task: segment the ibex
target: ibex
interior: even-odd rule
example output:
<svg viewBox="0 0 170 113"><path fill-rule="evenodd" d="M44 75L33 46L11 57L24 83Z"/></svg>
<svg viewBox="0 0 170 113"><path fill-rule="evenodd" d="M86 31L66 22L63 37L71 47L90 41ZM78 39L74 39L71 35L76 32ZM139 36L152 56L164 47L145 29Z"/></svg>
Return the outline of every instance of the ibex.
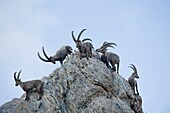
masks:
<svg viewBox="0 0 170 113"><path fill-rule="evenodd" d="M65 59L68 54L72 53L72 48L71 47L67 45L68 46L63 46L57 51L55 55L48 57L46 53L45 52L44 47L42 47L42 49L43 53L46 58L47 59L42 58L39 53L38 51L38 56L42 61L47 62L52 62L54 64L57 62L55 61L60 61L61 66L63 64L63 60Z"/></svg>
<svg viewBox="0 0 170 113"><path fill-rule="evenodd" d="M34 89L34 87L39 94L40 95L38 100L40 100L42 98L43 92L43 82L39 80L34 80L30 81L22 82L20 78L19 79L21 71L19 71L18 75L17 76L16 78L16 74L17 72L14 73L14 79L16 83L15 86L19 86L18 85L26 92L26 96L25 100L29 101L27 100L29 100L29 95L30 91Z"/></svg>
<svg viewBox="0 0 170 113"><path fill-rule="evenodd" d="M115 64L117 64L117 73L119 73L119 69L120 57L116 54L111 52L107 52L107 47L110 47L115 48L111 45L115 45L116 47L116 44L114 43L109 43L105 41L101 47L95 50L98 52L101 52L102 53L101 57L101 61L105 63L108 68L110 67L109 62L112 66L112 68L115 72L116 70Z"/></svg>
<svg viewBox="0 0 170 113"><path fill-rule="evenodd" d="M134 72L132 74L129 78L128 81L131 87L134 92L134 94L136 94L135 92L135 88L138 96L139 93L138 90L137 81L134 79L137 78L138 79L139 78L136 67L132 64L131 63L129 67L133 69Z"/></svg>
<svg viewBox="0 0 170 113"><path fill-rule="evenodd" d="M76 43L76 47L77 47L80 53L80 59L83 58L84 54L83 56L84 53L86 57L88 60L90 56L91 59L92 55L92 49L94 49L93 45L91 44L93 43L88 42L84 42L88 40L91 41L93 41L91 39L87 38L86 38L81 41L80 38L82 34L86 29L83 29L79 34L77 40L75 39L74 35L74 31L72 31L72 37L75 43Z"/></svg>

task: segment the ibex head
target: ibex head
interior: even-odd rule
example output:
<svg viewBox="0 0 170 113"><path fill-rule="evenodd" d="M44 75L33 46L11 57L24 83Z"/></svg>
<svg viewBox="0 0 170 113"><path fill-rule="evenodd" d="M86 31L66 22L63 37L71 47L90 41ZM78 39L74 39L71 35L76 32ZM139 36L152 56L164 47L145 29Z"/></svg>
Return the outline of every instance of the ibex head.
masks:
<svg viewBox="0 0 170 113"><path fill-rule="evenodd" d="M95 50L98 52L105 53L103 52L107 51L107 47L111 47L114 48L112 45L118 46L114 43L108 43L106 40L101 47Z"/></svg>
<svg viewBox="0 0 170 113"><path fill-rule="evenodd" d="M16 78L16 74L17 72L14 73L14 79L16 83L15 86L16 86L20 85L21 81L20 77L19 79L20 75L20 74L22 70L21 71L20 70L18 74Z"/></svg>
<svg viewBox="0 0 170 113"><path fill-rule="evenodd" d="M47 62L52 62L54 65L56 63L54 57L52 57L50 56L49 58L45 52L44 47L42 47L43 53L46 59L42 58L39 53L38 51L38 56L42 61Z"/></svg>
<svg viewBox="0 0 170 113"><path fill-rule="evenodd" d="M75 43L76 43L76 47L79 48L80 48L82 42L85 42L86 40L93 41L91 39L87 38L86 38L81 41L80 38L82 34L86 29L83 29L79 34L77 40L74 35L74 31L72 31L72 37Z"/></svg>
<svg viewBox="0 0 170 113"><path fill-rule="evenodd" d="M69 46L66 46L66 51L67 49L68 54L71 54L73 49Z"/></svg>
<svg viewBox="0 0 170 113"><path fill-rule="evenodd" d="M132 76L134 76L134 78L139 78L138 73L136 67L132 64L131 63L129 67L133 69L134 73L133 71Z"/></svg>

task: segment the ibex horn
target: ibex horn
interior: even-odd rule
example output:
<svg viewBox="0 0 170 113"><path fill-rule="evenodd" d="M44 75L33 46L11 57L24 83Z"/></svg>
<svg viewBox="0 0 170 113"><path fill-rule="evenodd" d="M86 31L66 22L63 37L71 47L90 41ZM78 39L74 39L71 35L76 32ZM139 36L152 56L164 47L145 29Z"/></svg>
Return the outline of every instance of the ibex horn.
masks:
<svg viewBox="0 0 170 113"><path fill-rule="evenodd" d="M51 62L50 58L46 55L44 48L43 46L42 48L44 56L48 59L47 60L41 57L38 51L38 53L37 53L39 58L43 61L46 62Z"/></svg>
<svg viewBox="0 0 170 113"><path fill-rule="evenodd" d="M109 43L106 41L105 41L102 46L106 45L107 44Z"/></svg>
<svg viewBox="0 0 170 113"><path fill-rule="evenodd" d="M17 71L16 73L15 71L14 76L15 82L17 80L16 75Z"/></svg>
<svg viewBox="0 0 170 113"><path fill-rule="evenodd" d="M136 71L137 73L137 71L136 67L132 64L131 63L129 67L133 69L135 73Z"/></svg>
<svg viewBox="0 0 170 113"><path fill-rule="evenodd" d="M112 45L118 46L114 43L109 43L105 41L102 46L101 48L104 50L108 47L110 47L114 48Z"/></svg>
<svg viewBox="0 0 170 113"><path fill-rule="evenodd" d="M86 29L83 29L79 34L77 40L78 42L82 34Z"/></svg>
<svg viewBox="0 0 170 113"><path fill-rule="evenodd" d="M20 77L21 71L23 70L20 70L18 74L17 79L21 78Z"/></svg>
<svg viewBox="0 0 170 113"><path fill-rule="evenodd" d="M86 38L81 41L83 42L87 40L91 41L91 42L93 41L89 38Z"/></svg>
<svg viewBox="0 0 170 113"><path fill-rule="evenodd" d="M77 41L74 36L74 31L72 31L71 35L72 33L72 37L74 41L74 42L78 42Z"/></svg>

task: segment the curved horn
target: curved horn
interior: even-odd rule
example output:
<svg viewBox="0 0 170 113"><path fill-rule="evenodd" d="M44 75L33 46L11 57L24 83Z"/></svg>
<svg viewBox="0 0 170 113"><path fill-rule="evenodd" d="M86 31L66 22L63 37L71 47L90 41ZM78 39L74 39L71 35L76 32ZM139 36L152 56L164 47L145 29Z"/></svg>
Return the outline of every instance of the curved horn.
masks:
<svg viewBox="0 0 170 113"><path fill-rule="evenodd" d="M110 47L114 48L112 45L118 46L114 43L109 43L106 41L105 41L102 46L102 48L101 46L102 50L104 50L108 47Z"/></svg>
<svg viewBox="0 0 170 113"><path fill-rule="evenodd" d="M19 79L20 75L22 70L20 70L18 74L17 79Z"/></svg>
<svg viewBox="0 0 170 113"><path fill-rule="evenodd" d="M39 52L37 53L39 58L43 61L45 62L49 62L49 61L45 59L40 56Z"/></svg>
<svg viewBox="0 0 170 113"><path fill-rule="evenodd" d="M114 43L109 43L106 41L105 41L102 46L108 45L112 45L112 44L116 46L118 46Z"/></svg>
<svg viewBox="0 0 170 113"><path fill-rule="evenodd" d="M113 45L118 46L114 43L108 43L105 45Z"/></svg>
<svg viewBox="0 0 170 113"><path fill-rule="evenodd" d="M127 66L133 69L133 70L135 69L131 66Z"/></svg>
<svg viewBox="0 0 170 113"><path fill-rule="evenodd" d="M47 55L45 52L44 47L42 47L43 52L44 56L49 60L47 61L51 61L51 60Z"/></svg>
<svg viewBox="0 0 170 113"><path fill-rule="evenodd" d="M80 37L82 34L86 29L83 29L79 34L77 40L78 42L80 38Z"/></svg>
<svg viewBox="0 0 170 113"><path fill-rule="evenodd" d="M83 42L88 40L92 42L93 41L89 38L86 38L81 41Z"/></svg>
<svg viewBox="0 0 170 113"><path fill-rule="evenodd" d="M72 31L71 35L72 33L72 37L74 41L74 42L78 42L77 41L74 36L74 31Z"/></svg>
<svg viewBox="0 0 170 113"><path fill-rule="evenodd" d="M16 75L17 71L16 73L15 71L14 76L15 82L17 80Z"/></svg>
<svg viewBox="0 0 170 113"><path fill-rule="evenodd" d="M102 46L106 45L107 44L109 43L106 41L105 41Z"/></svg>
<svg viewBox="0 0 170 113"><path fill-rule="evenodd" d="M104 50L108 47L110 47L114 49L114 47L110 45L107 45L103 47L102 50Z"/></svg>
<svg viewBox="0 0 170 113"><path fill-rule="evenodd" d="M132 64L131 63L129 67L133 69L135 73L136 72L137 74L137 70L136 67Z"/></svg>
<svg viewBox="0 0 170 113"><path fill-rule="evenodd" d="M137 72L137 70L135 66L136 65L131 64L129 65L133 66L135 72Z"/></svg>
<svg viewBox="0 0 170 113"><path fill-rule="evenodd" d="M51 62L50 58L46 55L44 48L43 46L42 48L44 56L48 59L47 60L41 57L38 51L38 53L37 53L39 58L43 61L46 62Z"/></svg>

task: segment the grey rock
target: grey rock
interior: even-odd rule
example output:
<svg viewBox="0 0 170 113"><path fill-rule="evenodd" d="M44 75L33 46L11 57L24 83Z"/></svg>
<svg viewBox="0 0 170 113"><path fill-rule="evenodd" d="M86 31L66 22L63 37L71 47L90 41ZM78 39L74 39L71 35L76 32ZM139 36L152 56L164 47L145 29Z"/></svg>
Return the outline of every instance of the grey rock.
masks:
<svg viewBox="0 0 170 113"><path fill-rule="evenodd" d="M98 59L98 56L95 52L96 56L87 60L85 57L80 60L76 53L71 53L66 59L66 60L62 66L54 70L49 76L44 77L41 79L44 83L44 94L41 100L37 101L38 92L31 92L30 97L30 101L24 101L25 94L20 98L15 98L11 101L4 104L0 107L0 113L135 113L131 108L131 101L134 97L133 92L128 82L123 77L107 68L105 64Z"/></svg>

